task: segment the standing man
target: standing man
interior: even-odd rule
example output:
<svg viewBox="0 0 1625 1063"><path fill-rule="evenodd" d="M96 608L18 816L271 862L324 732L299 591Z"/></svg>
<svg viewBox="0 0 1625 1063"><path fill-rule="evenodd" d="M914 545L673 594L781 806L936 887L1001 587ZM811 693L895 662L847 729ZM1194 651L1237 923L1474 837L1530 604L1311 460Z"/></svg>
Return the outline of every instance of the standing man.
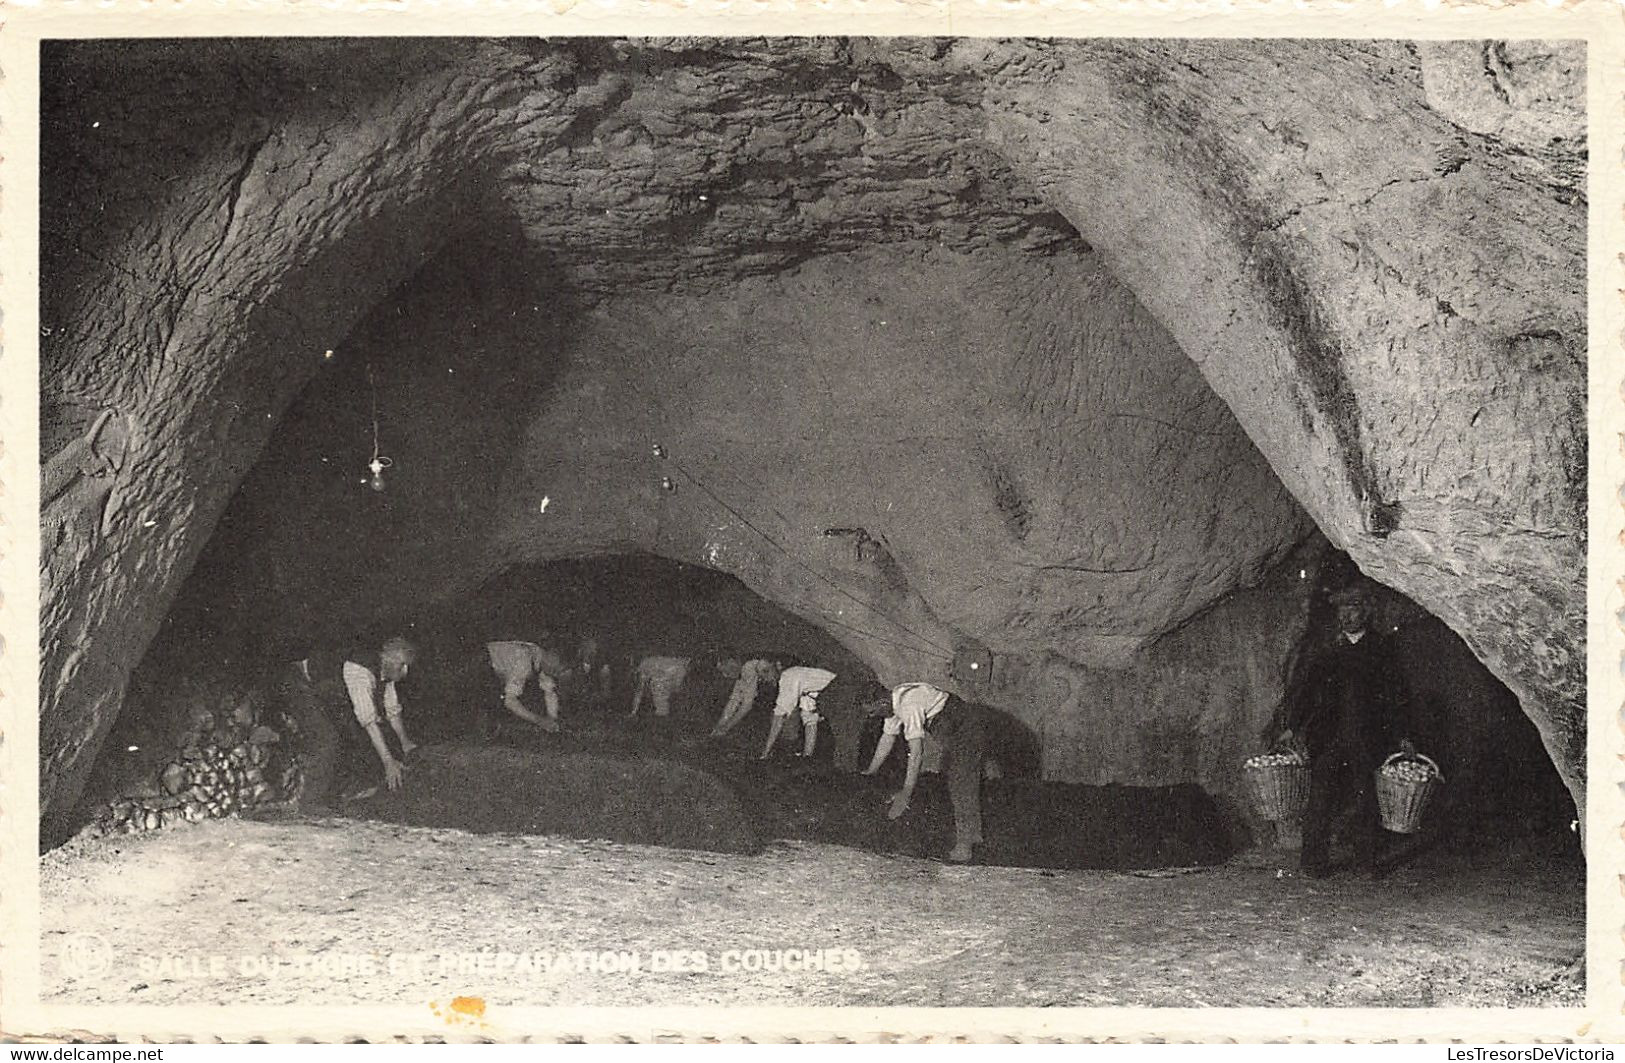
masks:
<svg viewBox="0 0 1625 1063"><path fill-rule="evenodd" d="M1339 634L1333 645L1311 661L1289 707L1287 730L1279 737L1286 742L1300 739L1309 753L1310 793L1305 817L1301 867L1312 878L1329 875L1331 842L1340 821L1349 821L1356 865L1374 876L1379 873L1378 854L1380 823L1373 774L1394 746L1392 735L1401 733L1410 698L1391 641L1372 627L1372 594L1364 583L1355 583L1331 594Z"/></svg>
<svg viewBox="0 0 1625 1063"><path fill-rule="evenodd" d="M789 717L799 710L804 731L802 757L810 757L815 749L818 718L817 699L821 691L835 679L835 673L821 668L806 666L797 666L783 670L779 677L778 693L773 710L773 718L765 744L758 759L765 760L769 758Z"/></svg>
<svg viewBox="0 0 1625 1063"><path fill-rule="evenodd" d="M753 707L762 682L777 682L784 667L779 662L763 658L752 658L738 667L737 678L721 715L711 731L711 737L723 737L740 723Z"/></svg>
<svg viewBox="0 0 1625 1063"><path fill-rule="evenodd" d="M954 817L955 841L947 859L953 862L969 862L975 846L983 841L980 790L986 756L986 710L927 683L904 683L891 690L889 703L883 699L869 702L865 709L872 715L886 715L881 737L865 775L877 774L901 733L908 749L904 786L890 799L887 816L895 821L908 811L923 765L926 733L942 746L941 772L945 773Z"/></svg>
<svg viewBox="0 0 1625 1063"><path fill-rule="evenodd" d="M285 667L278 679L277 696L300 730L303 753L304 782L299 800L302 807L329 809L334 807L340 784L340 763L347 749L360 746L358 731L367 737L378 759L384 784L391 790L400 788L405 759L417 746L407 735L396 684L406 677L417 655L414 646L404 638L389 638L377 651L349 653L318 652ZM399 742L401 756L395 758L379 726L378 686L382 683L382 713ZM354 796L370 796L376 787Z"/></svg>
<svg viewBox="0 0 1625 1063"><path fill-rule="evenodd" d="M502 683L502 705L513 715L549 733L557 733L560 728L558 721L560 706L557 684L552 674L564 671L563 662L558 656L535 643L522 641L493 641L485 645L492 669ZM538 716L523 705L522 694L533 679L543 695L546 717Z"/></svg>

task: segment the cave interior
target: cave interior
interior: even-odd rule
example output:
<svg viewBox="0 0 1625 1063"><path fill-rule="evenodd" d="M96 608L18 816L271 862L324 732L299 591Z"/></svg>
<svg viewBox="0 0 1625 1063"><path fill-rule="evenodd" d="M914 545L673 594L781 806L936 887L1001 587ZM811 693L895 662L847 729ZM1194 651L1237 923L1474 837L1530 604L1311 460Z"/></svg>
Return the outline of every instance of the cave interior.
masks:
<svg viewBox="0 0 1625 1063"><path fill-rule="evenodd" d="M315 647L405 633L423 655L404 688L409 717L425 742L473 742L474 702L494 696L478 645L494 637L602 641L621 677L638 654L773 655L885 682L946 681L956 657L987 662L986 675L957 689L1001 714L1022 753L994 787L1016 832L996 859L1062 867L1215 862L1276 839L1249 804L1242 758L1267 748L1295 671L1331 636L1326 594L1354 577L1380 584L1379 624L1394 634L1414 705L1407 729L1448 779L1426 837L1442 848L1491 849L1536 834L1565 839L1576 813L1564 550L1579 542L1559 443L1530 442L1557 430L1524 407L1491 406L1477 384L1497 374L1535 373L1522 401L1572 421L1572 334L1525 315L1516 345L1488 300L1454 294L1394 377L1349 322L1412 329L1411 304L1320 273L1325 255L1306 235L1295 249L1264 242L1269 297L1301 300L1296 311L1258 312L1296 361L1229 364L1218 321L1254 310L1227 302L1232 269L1208 229L1193 230L1187 277L1158 256L1189 220L1182 195L1219 213L1265 189L1222 187L1250 163L1208 127L1223 117L1178 107L1179 84L1115 91L1113 103L1145 123L1133 144L1090 148L1091 130L1036 86L1089 99L1085 60L1059 46L803 39L789 42L243 42L170 54L80 41L46 52L42 459L48 461L105 408L132 426L121 475L135 481L98 538L74 539L71 522L47 552L49 646L95 641L114 667L46 655L42 763L59 839L140 778L150 783L171 745L168 714L201 685L242 690ZM1358 233L1365 251L1419 235L1409 218L1439 205L1465 212L1500 194L1514 127L1491 137L1439 102L1452 55L1413 48L1270 44L1279 64L1329 62L1343 92L1378 91L1414 126L1418 153L1448 141L1462 185L1390 207L1396 218L1350 215L1313 222ZM747 806L787 796L696 748L728 690L698 673L668 729L623 721L624 693L606 706L566 700L567 746L621 757L677 758L741 786ZM1084 204L1099 153L1180 146L1216 177L1205 187L1171 163L1147 178L1142 210ZM1315 95L1262 103L1248 57L1199 42L1179 46L1253 105L1304 122ZM1527 196L1561 202L1566 155L1522 153ZM1122 45L1106 57L1118 75L1160 70L1174 45ZM1535 546L1496 523L1473 523L1488 508L1548 531ZM916 834L851 836L859 845L929 850ZM729 756L757 743L768 714L760 705ZM351 49L354 77L331 73L334 49ZM545 759L548 739L503 738Z"/></svg>

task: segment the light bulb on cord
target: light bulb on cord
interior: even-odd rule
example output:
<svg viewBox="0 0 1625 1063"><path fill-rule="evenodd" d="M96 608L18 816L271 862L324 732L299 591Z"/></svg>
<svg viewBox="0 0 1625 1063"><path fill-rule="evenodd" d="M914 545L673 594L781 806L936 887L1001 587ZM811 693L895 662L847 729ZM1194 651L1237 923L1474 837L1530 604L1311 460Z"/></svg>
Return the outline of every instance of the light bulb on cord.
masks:
<svg viewBox="0 0 1625 1063"><path fill-rule="evenodd" d="M380 454L377 406L377 392L370 359L367 364L367 374L372 404L372 430L374 445L372 458L367 467L371 474L370 479L363 481L375 492L382 493L385 489L385 482L383 478L383 470L393 465L391 458Z"/></svg>

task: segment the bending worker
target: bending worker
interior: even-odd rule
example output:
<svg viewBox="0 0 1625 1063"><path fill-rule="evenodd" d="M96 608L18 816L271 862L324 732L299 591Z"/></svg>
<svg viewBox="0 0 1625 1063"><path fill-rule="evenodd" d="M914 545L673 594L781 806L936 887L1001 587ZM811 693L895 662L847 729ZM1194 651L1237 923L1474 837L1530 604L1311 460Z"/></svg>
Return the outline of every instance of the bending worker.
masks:
<svg viewBox="0 0 1625 1063"><path fill-rule="evenodd" d="M563 662L557 655L532 642L516 641L492 641L485 645L492 668L502 683L502 704L513 715L547 732L557 732L560 728L558 721L560 708L558 689L553 673L564 671ZM541 717L530 711L523 703L522 696L527 686L533 679L543 695L546 717Z"/></svg>
<svg viewBox="0 0 1625 1063"><path fill-rule="evenodd" d="M878 696L883 701L888 695L886 688L870 679L860 678L844 672L824 681L827 670L816 668L805 669L789 668L780 674L774 721L764 755L770 753L782 728L793 712L800 710L804 732L802 757L811 757L815 751L821 725L827 721L834 742L832 765L839 773L854 774L859 770L860 745L867 716L864 706ZM795 688L789 696L785 693L787 681Z"/></svg>
<svg viewBox="0 0 1625 1063"><path fill-rule="evenodd" d="M784 668L779 662L763 658L753 658L740 665L735 683L721 715L711 731L712 738L726 735L746 717L753 707L761 684L765 682L777 682Z"/></svg>
<svg viewBox="0 0 1625 1063"><path fill-rule="evenodd" d="M907 813L923 767L925 740L927 733L942 746L941 772L945 773L954 816L955 840L948 859L957 863L971 860L974 846L982 842L980 787L986 755L986 710L926 683L904 683L892 689L889 700L870 701L866 708L870 715L886 714L881 737L865 775L877 774L901 734L907 743L908 753L904 787L890 798L887 815L894 820Z"/></svg>
<svg viewBox="0 0 1625 1063"><path fill-rule="evenodd" d="M390 638L376 650L348 653L318 652L285 667L276 686L279 700L298 726L304 751L303 766L304 780L299 802L303 807L332 808L339 790L341 759L347 750L360 747L358 731L365 734L376 754L383 782L392 791L402 783L403 761L417 746L408 736L396 684L405 678L417 655L414 646L404 638ZM394 756L379 725L378 685L383 685L382 713L399 742L400 760ZM370 796L375 786L353 796Z"/></svg>
<svg viewBox="0 0 1625 1063"><path fill-rule="evenodd" d="M578 690L581 701L601 706L609 702L612 688L612 668L606 656L602 653L599 641L596 637L589 635L581 638L578 644L576 661L570 666L568 683L573 691ZM571 698L575 699L577 695L572 693Z"/></svg>
<svg viewBox="0 0 1625 1063"><path fill-rule="evenodd" d="M647 656L638 661L634 676L635 689L630 715L637 717L646 694L653 705L656 718L670 716L673 699L687 678L692 662L690 657Z"/></svg>
<svg viewBox="0 0 1625 1063"><path fill-rule="evenodd" d="M804 731L802 757L811 757L815 749L818 720L817 697L836 678L835 673L821 668L806 666L795 666L783 670L779 677L778 693L773 710L773 718L766 741L759 759L765 760L769 758L789 717L799 710Z"/></svg>

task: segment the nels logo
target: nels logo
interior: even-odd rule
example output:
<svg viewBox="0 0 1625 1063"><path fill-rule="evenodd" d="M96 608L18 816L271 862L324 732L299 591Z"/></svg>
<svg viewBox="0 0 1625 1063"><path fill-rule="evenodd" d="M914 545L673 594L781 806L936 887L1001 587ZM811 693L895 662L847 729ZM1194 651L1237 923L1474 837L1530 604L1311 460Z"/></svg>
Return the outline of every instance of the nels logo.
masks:
<svg viewBox="0 0 1625 1063"><path fill-rule="evenodd" d="M62 965L69 974L79 977L93 977L104 973L112 967L112 949L101 936L91 933L76 933L68 936L64 941L61 954Z"/></svg>

